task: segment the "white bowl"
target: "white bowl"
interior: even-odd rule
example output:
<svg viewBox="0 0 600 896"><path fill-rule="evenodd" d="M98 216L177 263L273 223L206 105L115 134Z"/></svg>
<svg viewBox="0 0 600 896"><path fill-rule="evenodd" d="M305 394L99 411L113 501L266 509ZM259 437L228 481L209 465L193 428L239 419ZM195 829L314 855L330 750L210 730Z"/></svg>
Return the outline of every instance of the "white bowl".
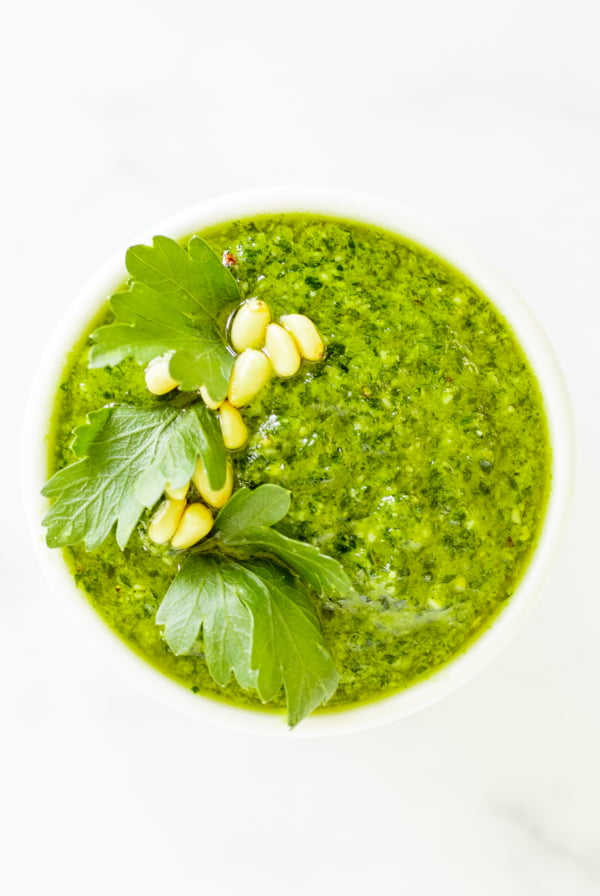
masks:
<svg viewBox="0 0 600 896"><path fill-rule="evenodd" d="M506 279L474 250L442 228L401 205L367 195L323 188L285 187L243 192L199 203L175 215L130 242L150 242L155 233L180 238L213 225L262 213L313 212L380 226L428 248L464 273L494 304L511 325L539 381L547 412L552 450L551 490L541 535L527 569L511 599L494 623L462 654L428 678L394 695L357 707L309 716L294 732L294 737L345 733L384 724L414 712L442 698L477 674L508 642L533 607L551 566L564 525L572 485L573 441L570 406L559 366L537 321ZM62 605L83 632L120 666L136 684L164 703L219 725L264 734L287 734L284 718L279 714L235 707L219 701L194 695L140 658L107 626L75 584L60 551L47 549L40 522L48 504L39 494L47 476L47 439L54 398L66 357L104 301L125 280L124 249L89 282L66 313L42 358L30 399L24 436L24 492L38 558Z"/></svg>

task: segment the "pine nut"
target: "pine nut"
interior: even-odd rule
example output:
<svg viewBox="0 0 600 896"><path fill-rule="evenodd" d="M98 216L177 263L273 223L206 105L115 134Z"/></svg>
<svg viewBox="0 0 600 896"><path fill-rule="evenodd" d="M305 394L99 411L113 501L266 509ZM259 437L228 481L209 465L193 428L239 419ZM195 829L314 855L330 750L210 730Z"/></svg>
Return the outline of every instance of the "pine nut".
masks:
<svg viewBox="0 0 600 896"><path fill-rule="evenodd" d="M249 403L260 391L272 376L272 365L270 359L260 351L248 347L235 360L229 384L228 395L229 402L235 407L240 407Z"/></svg>
<svg viewBox="0 0 600 896"><path fill-rule="evenodd" d="M176 500L168 499L161 504L158 510L153 516L148 527L148 536L155 544L165 544L172 538L176 531L178 526L186 504L185 499L181 500Z"/></svg>
<svg viewBox="0 0 600 896"><path fill-rule="evenodd" d="M310 361L317 361L322 359L324 355L324 345L316 327L312 320L304 315L298 314L289 314L281 317L281 322L285 328L293 337L303 358Z"/></svg>
<svg viewBox="0 0 600 896"><path fill-rule="evenodd" d="M233 468L230 460L228 459L227 464L226 479L224 484L221 489L217 490L213 489L210 485L203 462L198 458L192 480L198 492L205 502L213 507L218 508L222 507L230 497L233 490Z"/></svg>
<svg viewBox="0 0 600 896"><path fill-rule="evenodd" d="M299 369L301 362L301 356L293 336L279 324L270 324L267 328L265 346L265 350L271 360L275 373L281 377L289 377L294 375Z"/></svg>
<svg viewBox="0 0 600 896"><path fill-rule="evenodd" d="M201 397L205 404L209 409L216 410L220 407L223 402L213 400L210 394L205 386L202 386L199 391Z"/></svg>
<svg viewBox="0 0 600 896"><path fill-rule="evenodd" d="M248 438L248 429L238 409L233 406L230 402L226 401L221 405L218 414L224 443L226 448L233 451L242 447L246 442Z"/></svg>
<svg viewBox="0 0 600 896"><path fill-rule="evenodd" d="M209 508L200 503L193 503L188 505L183 514L181 520L177 529L171 540L172 547L179 550L187 549L205 537L211 531L213 524L213 518Z"/></svg>
<svg viewBox="0 0 600 896"><path fill-rule="evenodd" d="M235 351L239 353L248 348L260 349L264 345L266 328L271 319L270 311L266 303L256 298L252 298L243 303L234 316L230 330L230 341Z"/></svg>
<svg viewBox="0 0 600 896"><path fill-rule="evenodd" d="M169 482L165 485L165 493L168 498L175 500L183 500L186 498L190 483L189 482L181 487L176 489L172 489Z"/></svg>
<svg viewBox="0 0 600 896"><path fill-rule="evenodd" d="M169 374L170 356L161 356L152 360L145 370L145 379L146 385L150 392L157 395L163 395L175 389L180 383Z"/></svg>

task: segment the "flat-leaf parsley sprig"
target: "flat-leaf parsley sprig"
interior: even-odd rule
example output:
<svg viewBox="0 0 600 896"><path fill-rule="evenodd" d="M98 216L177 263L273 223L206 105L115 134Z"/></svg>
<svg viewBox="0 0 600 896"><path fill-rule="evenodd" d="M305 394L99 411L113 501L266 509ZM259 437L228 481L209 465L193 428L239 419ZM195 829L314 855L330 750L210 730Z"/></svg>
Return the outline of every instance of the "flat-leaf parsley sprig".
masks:
<svg viewBox="0 0 600 896"><path fill-rule="evenodd" d="M163 236L156 236L152 247L140 245L129 249L126 254L126 266L131 278L126 289L114 294L109 301L116 322L100 327L92 333L91 367L112 366L131 356L141 363L147 363L158 356L169 354L169 373L184 391L193 391L205 387L215 400L224 400L235 356L227 348L224 320L241 298L238 284L205 241L198 237L192 237L186 250L173 240Z"/></svg>
<svg viewBox="0 0 600 896"><path fill-rule="evenodd" d="M219 684L226 685L232 672L242 687L256 689L264 702L271 700L285 687L289 723L292 727L314 709L328 700L337 688L338 674L324 640L318 618L307 591L307 584L321 596L349 592L351 585L340 564L332 558L321 554L312 546L286 537L271 528L287 514L290 503L289 491L272 484L264 484L251 491L245 488L239 489L217 516L212 537L191 551L174 580L157 612L156 623L165 626L165 639L175 654L184 654L190 651L202 632L204 652L209 670Z"/></svg>
<svg viewBox="0 0 600 896"><path fill-rule="evenodd" d="M169 482L174 489L190 481L198 459L203 459L212 487L220 488L226 479L226 452L218 425L210 411L199 402L181 410L173 406L143 408L127 405L108 406L91 413L87 422L76 429L72 450L78 460L55 473L44 487L42 494L55 500L43 521L47 529L47 542L50 547L63 547L83 541L87 550L94 550L109 536L116 522L116 539L120 548L124 549L144 510L154 505Z"/></svg>
<svg viewBox="0 0 600 896"><path fill-rule="evenodd" d="M257 300L242 301L237 281L200 237L192 237L186 249L166 237L155 237L152 246L136 246L127 251L128 285L109 299L116 320L93 331L89 367L114 366L130 356L146 365L146 384L157 397L154 407L115 404L91 412L86 423L76 429L72 447L76 460L53 475L42 492L53 501L44 521L50 547L64 547L82 542L89 551L98 547L114 530L119 548L124 549L136 527L165 493L166 499L147 523L149 538L176 549L183 560L155 616L172 651L178 655L202 648L211 677L223 687L233 674L242 687L255 689L263 703L273 700L284 687L291 727L333 695L339 678L326 644L311 593L320 598L348 593L352 585L340 564L311 545L289 538L273 528L289 512L290 494L279 486L264 483L252 491L244 487L234 492L233 466L228 451L242 448L248 433L238 408L250 401L272 375L292 376L303 360L316 361L324 356L324 346L312 321L298 314L281 318L281 324L271 323L269 308ZM229 317L232 322L229 346L226 329Z"/></svg>

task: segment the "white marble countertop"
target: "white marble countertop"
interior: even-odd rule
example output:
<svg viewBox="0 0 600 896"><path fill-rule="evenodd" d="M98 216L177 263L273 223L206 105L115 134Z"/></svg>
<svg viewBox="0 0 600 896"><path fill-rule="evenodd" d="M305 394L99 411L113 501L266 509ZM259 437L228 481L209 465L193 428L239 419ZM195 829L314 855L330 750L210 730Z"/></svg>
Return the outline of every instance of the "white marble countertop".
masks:
<svg viewBox="0 0 600 896"><path fill-rule="evenodd" d="M600 893L600 586L596 563L600 550L600 375L598 362L600 335L600 6L591 0L561 4L530 0L483 3L472 0L373 0L356 12L339 2L274 3L107 0L102 4L33 0L4 11L0 58L3 92L2 195L3 485L0 653L0 890L8 896L192 893L257 896L407 892L427 896L589 896ZM543 324L562 362L574 406L578 443L578 482L570 526L541 603L508 649L471 684L423 713L379 730L327 740L264 739L227 733L182 717L139 694L78 639L50 596L32 555L20 508L17 428L33 365L58 317L96 267L143 229L181 207L220 192L293 181L356 188L396 198L452 226L500 266L519 288Z"/></svg>

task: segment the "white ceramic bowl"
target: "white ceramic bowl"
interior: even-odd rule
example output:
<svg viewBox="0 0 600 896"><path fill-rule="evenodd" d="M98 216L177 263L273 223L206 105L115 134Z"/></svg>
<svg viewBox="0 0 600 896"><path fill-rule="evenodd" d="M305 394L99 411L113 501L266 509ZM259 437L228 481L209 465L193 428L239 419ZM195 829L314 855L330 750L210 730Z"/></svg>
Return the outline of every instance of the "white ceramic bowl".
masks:
<svg viewBox="0 0 600 896"><path fill-rule="evenodd" d="M434 703L474 676L505 646L530 611L539 594L554 557L564 523L572 485L573 443L570 407L560 370L541 328L513 288L493 266L449 232L408 209L387 200L350 192L320 188L284 187L228 195L194 205L134 239L129 243L149 242L156 233L180 238L218 223L269 212L315 212L379 226L409 238L450 262L482 290L510 323L539 380L546 407L552 447L552 486L541 537L528 567L513 597L492 626L463 654L428 679L394 695L354 708L309 716L294 732L293 737L344 733L387 723ZM62 605L86 636L111 657L136 684L165 703L218 725L264 734L287 734L287 728L282 715L239 708L193 694L143 661L103 622L74 583L60 551L47 549L40 521L48 503L39 494L47 473L47 432L56 390L67 354L106 299L125 280L125 248L96 275L80 293L58 327L41 362L29 404L24 441L24 491L37 553L45 572Z"/></svg>

